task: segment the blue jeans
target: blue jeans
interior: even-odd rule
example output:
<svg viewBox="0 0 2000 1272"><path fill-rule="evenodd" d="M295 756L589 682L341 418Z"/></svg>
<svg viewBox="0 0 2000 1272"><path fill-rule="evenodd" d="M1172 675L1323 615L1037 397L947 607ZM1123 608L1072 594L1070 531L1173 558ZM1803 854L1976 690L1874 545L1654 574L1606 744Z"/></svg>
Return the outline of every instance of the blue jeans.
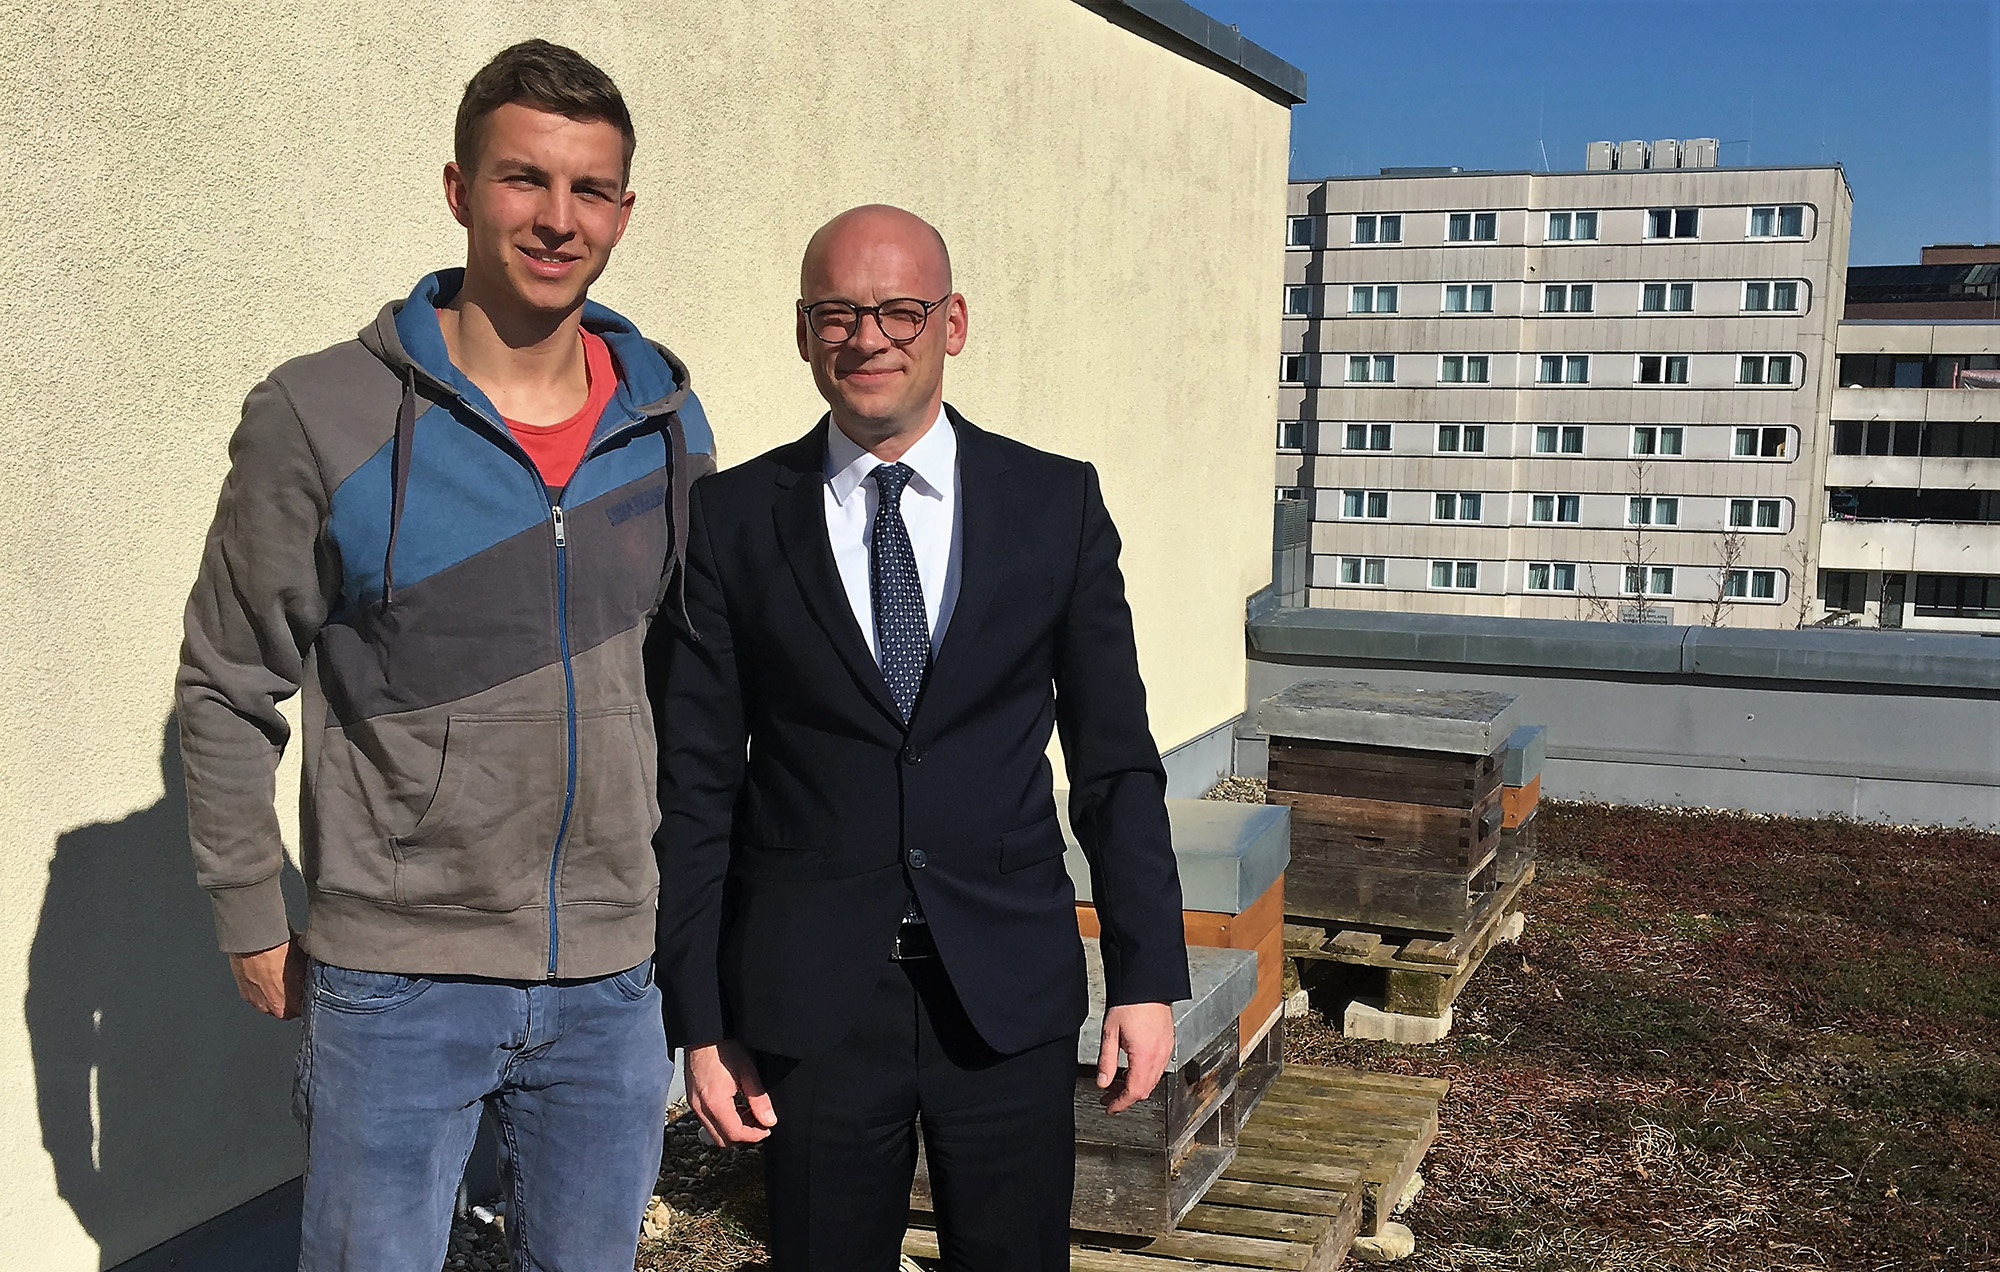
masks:
<svg viewBox="0 0 2000 1272"><path fill-rule="evenodd" d="M659 1173L671 1062L650 961L626 972L587 981L532 983L371 973L312 962L295 1100L308 1143L300 1272L436 1272L444 1261L456 1194L484 1106L492 1108L501 1129L509 1249L517 1272L631 1272L642 1218Z"/></svg>

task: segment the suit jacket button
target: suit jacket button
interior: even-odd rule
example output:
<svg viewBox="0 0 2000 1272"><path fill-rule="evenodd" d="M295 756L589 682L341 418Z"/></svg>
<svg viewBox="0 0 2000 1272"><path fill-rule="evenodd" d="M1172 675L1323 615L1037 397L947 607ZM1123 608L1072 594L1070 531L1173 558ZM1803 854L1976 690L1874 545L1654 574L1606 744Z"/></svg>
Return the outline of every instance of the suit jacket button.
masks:
<svg viewBox="0 0 2000 1272"><path fill-rule="evenodd" d="M914 746L905 746L900 753L902 761L908 765L915 765L921 763L925 753L921 748Z"/></svg>
<svg viewBox="0 0 2000 1272"><path fill-rule="evenodd" d="M927 864L927 854L921 849L911 849L907 858L909 866L914 869L924 868Z"/></svg>

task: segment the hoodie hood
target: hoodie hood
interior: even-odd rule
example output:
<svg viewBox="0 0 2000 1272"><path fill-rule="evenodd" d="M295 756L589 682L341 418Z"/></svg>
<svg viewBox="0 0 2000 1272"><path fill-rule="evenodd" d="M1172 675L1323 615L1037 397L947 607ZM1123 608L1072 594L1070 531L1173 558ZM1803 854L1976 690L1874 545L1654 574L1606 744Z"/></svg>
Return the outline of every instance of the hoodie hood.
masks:
<svg viewBox="0 0 2000 1272"><path fill-rule="evenodd" d="M601 432L638 418L679 412L688 451L702 454L713 453L713 436L697 400L691 395L688 369L670 350L642 336L634 324L606 306L586 300L581 325L604 340L619 371L619 385L599 427ZM374 322L359 333L360 342L393 370L399 380L419 379L436 391L460 400L498 424L502 417L483 392L451 362L437 318L437 308L450 302L463 283L464 269L451 268L423 276L406 299L385 305Z"/></svg>

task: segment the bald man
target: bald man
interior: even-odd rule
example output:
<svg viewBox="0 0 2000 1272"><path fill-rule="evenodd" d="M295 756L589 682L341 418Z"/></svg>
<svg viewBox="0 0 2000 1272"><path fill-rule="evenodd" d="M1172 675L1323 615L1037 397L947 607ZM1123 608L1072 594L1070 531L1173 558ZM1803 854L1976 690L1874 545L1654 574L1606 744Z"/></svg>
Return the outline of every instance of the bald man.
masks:
<svg viewBox="0 0 2000 1272"><path fill-rule="evenodd" d="M942 399L945 361L966 346L969 315L938 231L906 211L873 205L842 214L813 235L802 264L797 344L830 411L799 440L697 484L692 497L686 616L664 678L661 781L659 973L669 1039L687 1047L690 1100L718 1141L764 1144L774 1261L779 1271L894 1268L921 1132L948 1269L1066 1269L1077 1037L1087 1006L1085 971L1045 751L1060 729L1073 825L1091 862L1109 993L1097 1075L1106 1105L1116 1113L1150 1093L1172 1049L1170 1002L1189 995L1178 885L1164 804L1165 776L1149 727L1114 532L1092 467L978 429Z"/></svg>

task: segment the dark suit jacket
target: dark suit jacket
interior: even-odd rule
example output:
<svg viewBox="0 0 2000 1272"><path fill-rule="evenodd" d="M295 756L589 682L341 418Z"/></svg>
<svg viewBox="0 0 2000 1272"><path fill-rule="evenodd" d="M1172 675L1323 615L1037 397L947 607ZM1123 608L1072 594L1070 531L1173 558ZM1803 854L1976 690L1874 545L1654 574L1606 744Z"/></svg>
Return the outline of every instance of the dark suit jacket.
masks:
<svg viewBox="0 0 2000 1272"><path fill-rule="evenodd" d="M1164 805L1165 775L1149 729L1114 532L1092 467L981 430L947 407L959 448L962 548L961 594L908 729L902 724L839 581L823 514L824 429L698 483L693 491L684 618L666 657L658 708L673 726L661 732L659 973L669 1040L685 1046L732 1038L773 1053L807 1058L843 1037L885 968L909 884L919 897L947 971L975 1028L993 1048L1008 1054L1076 1030L1086 1015L1085 973L1045 751L1052 727L1061 730L1073 825L1091 863L1111 1004L1179 1000L1189 995L1177 876Z"/></svg>

